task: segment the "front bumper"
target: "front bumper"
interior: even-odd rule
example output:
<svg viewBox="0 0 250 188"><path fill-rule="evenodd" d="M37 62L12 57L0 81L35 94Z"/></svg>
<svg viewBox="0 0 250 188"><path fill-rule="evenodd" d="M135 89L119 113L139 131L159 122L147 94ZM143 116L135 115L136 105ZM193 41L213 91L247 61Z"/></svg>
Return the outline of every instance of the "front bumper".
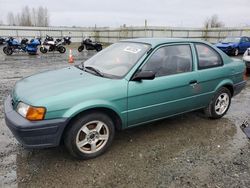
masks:
<svg viewBox="0 0 250 188"><path fill-rule="evenodd" d="M243 82L240 82L236 84L234 84L233 88L234 86L234 96L238 94L246 87L246 83L248 82L244 81L241 81Z"/></svg>
<svg viewBox="0 0 250 188"><path fill-rule="evenodd" d="M5 101L4 106L5 120L6 124L19 142L25 147L28 148L42 148L53 147L59 145L63 131L65 127L68 122L68 119L64 118L47 120L37 121L31 121L27 120L17 113L13 108L12 104L12 100L10 96L9 95Z"/></svg>
<svg viewBox="0 0 250 188"><path fill-rule="evenodd" d="M235 50L234 48L226 47L217 47L225 53L229 55L230 55L234 54Z"/></svg>

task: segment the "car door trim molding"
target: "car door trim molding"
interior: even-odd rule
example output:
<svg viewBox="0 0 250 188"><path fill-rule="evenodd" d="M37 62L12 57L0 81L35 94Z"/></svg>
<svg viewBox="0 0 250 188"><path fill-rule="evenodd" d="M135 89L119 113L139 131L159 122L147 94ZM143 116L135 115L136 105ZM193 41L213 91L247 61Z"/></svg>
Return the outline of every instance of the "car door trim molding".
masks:
<svg viewBox="0 0 250 188"><path fill-rule="evenodd" d="M143 109L152 108L150 107L155 107L168 104L176 102L185 100L190 98L202 96L209 94L213 94L215 92L213 91L205 93L202 94L194 95L190 97L187 97L175 100L165 102L151 105L146 106L138 108L135 108L127 111L128 113L136 111Z"/></svg>

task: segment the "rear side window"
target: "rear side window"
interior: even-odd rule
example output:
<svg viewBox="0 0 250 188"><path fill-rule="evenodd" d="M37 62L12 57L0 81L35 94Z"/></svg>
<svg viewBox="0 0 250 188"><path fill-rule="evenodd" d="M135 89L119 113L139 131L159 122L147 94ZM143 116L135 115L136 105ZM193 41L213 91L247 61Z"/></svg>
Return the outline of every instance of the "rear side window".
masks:
<svg viewBox="0 0 250 188"><path fill-rule="evenodd" d="M198 58L198 65L199 69L203 69L215 67L220 66L223 64L220 55L214 50L210 47L206 45L202 44L195 44Z"/></svg>
<svg viewBox="0 0 250 188"><path fill-rule="evenodd" d="M192 71L192 57L191 50L189 45L184 44L182 45L175 45L162 47L157 50L150 58L146 64L142 67L142 70L148 70L156 72L156 77L166 76L169 75L181 73L188 72Z"/></svg>

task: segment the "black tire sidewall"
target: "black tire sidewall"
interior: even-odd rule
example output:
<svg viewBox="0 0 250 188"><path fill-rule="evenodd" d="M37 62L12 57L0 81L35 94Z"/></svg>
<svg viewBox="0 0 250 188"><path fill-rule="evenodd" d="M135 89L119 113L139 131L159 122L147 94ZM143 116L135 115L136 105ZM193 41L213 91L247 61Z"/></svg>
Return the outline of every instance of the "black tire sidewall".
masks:
<svg viewBox="0 0 250 188"><path fill-rule="evenodd" d="M231 93L227 88L223 87L219 89L214 96L213 99L210 104L210 110L211 118L216 119L223 117L227 112L230 107L231 103ZM229 104L226 110L223 114L219 115L215 112L215 104L218 98L222 93L227 93L229 97Z"/></svg>
<svg viewBox="0 0 250 188"><path fill-rule="evenodd" d="M7 48L6 45L3 49L3 51L6 55L6 52L5 52Z"/></svg>
<svg viewBox="0 0 250 188"><path fill-rule="evenodd" d="M79 46L78 49L79 52L82 52L84 50L84 46Z"/></svg>
<svg viewBox="0 0 250 188"><path fill-rule="evenodd" d="M66 48L63 46L59 46L58 52L59 51L61 53L65 53L66 52Z"/></svg>
<svg viewBox="0 0 250 188"><path fill-rule="evenodd" d="M11 47L7 47L4 51L5 54L8 55L12 55L13 51Z"/></svg>
<svg viewBox="0 0 250 188"><path fill-rule="evenodd" d="M89 159L94 158L102 154L109 148L112 143L115 134L115 130L113 121L106 115L102 113L96 112L88 114L82 116L82 117L77 118L70 126L69 124L70 128L67 131L64 138L64 141L67 148L72 155L79 159ZM100 150L94 153L90 154L84 153L80 151L76 145L76 139L78 131L82 128L83 125L91 121L95 121L96 120L101 121L105 123L107 126L109 130L109 137L107 142L105 146Z"/></svg>
<svg viewBox="0 0 250 188"><path fill-rule="evenodd" d="M44 47L40 47L40 52L44 54L47 53L47 49Z"/></svg>
<svg viewBox="0 0 250 188"><path fill-rule="evenodd" d="M98 52L102 50L102 46L101 45L97 45L96 50Z"/></svg>

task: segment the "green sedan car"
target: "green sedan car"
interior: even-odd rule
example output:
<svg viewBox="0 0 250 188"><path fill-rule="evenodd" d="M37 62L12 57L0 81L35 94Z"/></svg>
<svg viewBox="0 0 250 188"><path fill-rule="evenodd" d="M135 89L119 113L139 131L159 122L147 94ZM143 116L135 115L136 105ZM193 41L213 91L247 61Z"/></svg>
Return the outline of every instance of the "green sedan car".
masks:
<svg viewBox="0 0 250 188"><path fill-rule="evenodd" d="M110 147L116 131L140 125L191 111L203 109L207 117L215 119L224 116L228 110L231 102L231 98L240 92L246 86L245 65L242 61L232 59L212 45L206 42L198 40L158 38L143 38L120 41L108 47L83 63L79 65L41 73L27 77L17 82L12 92L5 101L5 122L20 143L28 148L42 148L58 146L63 140L66 147L73 156L82 159L89 159L101 155Z"/></svg>

